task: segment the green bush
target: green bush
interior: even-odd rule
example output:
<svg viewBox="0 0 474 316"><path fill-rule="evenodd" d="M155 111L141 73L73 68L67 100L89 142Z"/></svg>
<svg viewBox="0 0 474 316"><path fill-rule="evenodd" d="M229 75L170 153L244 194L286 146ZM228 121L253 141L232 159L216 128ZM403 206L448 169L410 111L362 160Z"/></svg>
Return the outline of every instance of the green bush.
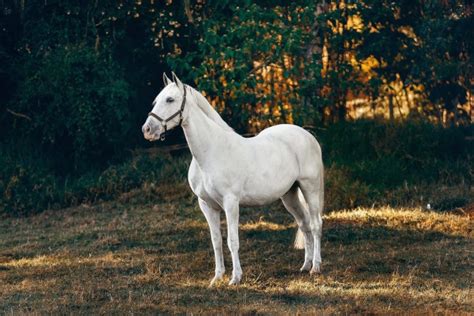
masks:
<svg viewBox="0 0 474 316"><path fill-rule="evenodd" d="M94 164L104 162L104 157L109 157L125 144L127 132L130 124L128 107L129 89L121 71L105 52L97 53L93 48L78 46L66 46L52 49L41 58L29 55L23 59L22 72L23 80L18 88L16 100L11 105L13 110L27 115L32 119L17 118L12 124L12 130L21 131L24 138L29 139L35 146L39 144L66 169L84 170Z"/></svg>
<svg viewBox="0 0 474 316"><path fill-rule="evenodd" d="M81 204L113 199L123 193L152 184L185 182L189 160L189 156L174 158L164 155L155 156L147 155L138 155L119 164L110 166L102 171L96 169L78 176L71 175L63 176L54 172L52 166L47 163L47 158L36 151L27 148L19 149L3 145L0 149L0 164L2 171L0 178L0 215L5 214L11 216L22 216L34 214L47 209L54 209Z"/></svg>
<svg viewBox="0 0 474 316"><path fill-rule="evenodd" d="M334 210L346 208L351 208L362 205L371 205L375 199L380 194L369 185L351 177L350 172L347 168L332 166L327 166L325 170L325 210Z"/></svg>
<svg viewBox="0 0 474 316"><path fill-rule="evenodd" d="M25 215L49 208L58 198L59 191L58 180L51 172L51 166L47 163L47 159L36 150L15 144L0 146L0 168L2 171L0 178L0 214L18 215Z"/></svg>
<svg viewBox="0 0 474 316"><path fill-rule="evenodd" d="M472 127L445 128L432 124L420 122L405 122L389 123L369 121L355 121L357 122L335 124L322 131L317 133L323 149L323 157L327 165L345 166L353 179L379 187L396 187L406 182L412 183L440 181L446 184L457 184L463 182L472 183L474 149L468 137L472 132Z"/></svg>
<svg viewBox="0 0 474 316"><path fill-rule="evenodd" d="M418 125L414 123L386 124L362 121L349 124L335 125L317 133L322 146L325 163L325 197L326 210L376 205L431 205L434 209L445 210L465 205L473 201L471 190L473 167L473 150L468 137L470 130L461 128L445 129L429 125ZM93 169L81 175L63 175L55 173L52 164L48 162L48 157L33 147L23 145L11 144L0 148L0 165L3 171L0 177L0 213L18 216L36 213L48 208L57 208L115 198L124 193L138 189L144 192L145 200L165 198L153 185L185 183L190 156L173 157L163 154L135 154L130 158L101 170Z"/></svg>

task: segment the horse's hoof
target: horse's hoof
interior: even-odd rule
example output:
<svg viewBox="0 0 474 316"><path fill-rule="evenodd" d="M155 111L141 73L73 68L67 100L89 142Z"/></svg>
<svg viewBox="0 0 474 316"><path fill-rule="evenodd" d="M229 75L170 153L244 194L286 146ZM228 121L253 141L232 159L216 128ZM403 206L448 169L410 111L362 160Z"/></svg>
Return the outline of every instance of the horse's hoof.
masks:
<svg viewBox="0 0 474 316"><path fill-rule="evenodd" d="M305 262L301 268L300 267L300 272L306 272L311 270L311 262Z"/></svg>
<svg viewBox="0 0 474 316"><path fill-rule="evenodd" d="M214 277L211 281L209 287L213 287L215 284L217 282L223 278L224 274L224 272L220 272L222 273L216 273Z"/></svg>
<svg viewBox="0 0 474 316"><path fill-rule="evenodd" d="M240 280L234 279L233 279L228 283L231 287L232 286L240 284Z"/></svg>
<svg viewBox="0 0 474 316"><path fill-rule="evenodd" d="M218 278L214 277L211 281L209 285L209 288L213 287L216 283L216 282L220 280L220 278Z"/></svg>
<svg viewBox="0 0 474 316"><path fill-rule="evenodd" d="M320 264L318 263L314 265L310 271L310 275L318 274L322 273L321 272Z"/></svg>
<svg viewBox="0 0 474 316"><path fill-rule="evenodd" d="M236 285L240 284L241 278L241 276L237 277L238 276L234 276L229 283L230 286Z"/></svg>

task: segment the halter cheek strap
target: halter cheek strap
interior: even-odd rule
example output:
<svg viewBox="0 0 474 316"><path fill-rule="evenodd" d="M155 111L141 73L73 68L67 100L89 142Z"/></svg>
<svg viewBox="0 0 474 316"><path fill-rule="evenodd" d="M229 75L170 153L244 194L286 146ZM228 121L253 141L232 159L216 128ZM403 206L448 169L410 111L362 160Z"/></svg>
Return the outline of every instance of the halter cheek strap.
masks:
<svg viewBox="0 0 474 316"><path fill-rule="evenodd" d="M165 119L162 118L156 114L152 112L149 113L148 116L152 116L160 122L164 128L164 132L160 135L160 139L161 141L165 140L166 134L168 132L167 127L167 123L179 115L179 122L177 126L180 126L182 122L183 117L183 113L186 102L186 85L183 85L184 89L183 99L181 105L180 109L169 117Z"/></svg>

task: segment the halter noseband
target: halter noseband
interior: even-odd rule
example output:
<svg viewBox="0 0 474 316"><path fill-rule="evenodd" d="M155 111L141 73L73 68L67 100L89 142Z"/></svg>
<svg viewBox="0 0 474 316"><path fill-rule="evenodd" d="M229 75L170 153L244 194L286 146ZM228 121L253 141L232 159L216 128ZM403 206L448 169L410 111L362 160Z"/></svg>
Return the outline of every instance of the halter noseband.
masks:
<svg viewBox="0 0 474 316"><path fill-rule="evenodd" d="M180 109L176 112L166 119L164 119L160 117L156 114L152 112L149 113L148 116L152 116L160 122L164 128L164 132L160 134L160 140L164 142L167 131L168 133L167 127L167 123L179 115L179 122L177 126L180 126L182 122L183 117L183 113L186 101L186 85L183 85L184 91L182 103Z"/></svg>

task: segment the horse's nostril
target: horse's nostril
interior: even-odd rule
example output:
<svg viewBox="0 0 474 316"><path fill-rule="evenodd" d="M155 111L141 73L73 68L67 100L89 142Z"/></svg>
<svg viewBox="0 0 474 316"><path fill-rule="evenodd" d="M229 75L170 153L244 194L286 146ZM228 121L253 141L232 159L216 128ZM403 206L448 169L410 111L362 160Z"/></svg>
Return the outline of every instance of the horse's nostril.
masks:
<svg viewBox="0 0 474 316"><path fill-rule="evenodd" d="M142 131L145 133L149 133L151 129L150 130L150 126L146 125L142 128Z"/></svg>

